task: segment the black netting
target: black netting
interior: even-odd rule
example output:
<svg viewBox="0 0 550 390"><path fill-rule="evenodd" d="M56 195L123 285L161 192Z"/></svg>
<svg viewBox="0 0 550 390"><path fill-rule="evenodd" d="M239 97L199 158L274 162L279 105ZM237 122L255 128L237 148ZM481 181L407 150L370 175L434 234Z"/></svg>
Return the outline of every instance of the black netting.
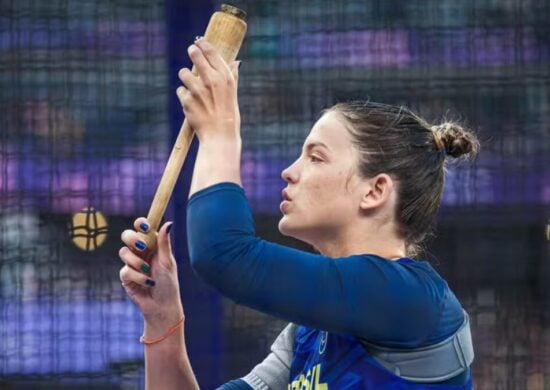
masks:
<svg viewBox="0 0 550 390"><path fill-rule="evenodd" d="M121 289L118 279L117 246L120 232L138 211L146 210L166 158L168 147L166 39L164 1L0 1L0 127L2 131L0 165L0 324L0 381L12 382L33 381L32 388L43 382L45 387L137 384L142 374L142 348L136 341L141 333L140 315Z"/></svg>
<svg viewBox="0 0 550 390"><path fill-rule="evenodd" d="M548 245L544 231L549 218L550 190L550 4L546 1L387 1L238 1L233 4L247 11L249 29L242 51L240 102L243 121L243 180L255 213L259 235L288 244L276 231L282 182L279 172L295 159L320 110L340 101L358 98L409 106L430 120L458 119L478 131L483 150L476 162L450 167L435 240L431 241L426 255L447 279L471 314L477 355L473 370L477 389L542 389L550 386L550 293L546 284L550 274ZM169 105L176 87L169 80L168 17L175 2L132 0L0 0L0 388L136 388L143 385L142 348L137 341L143 328L140 314L126 297L118 281L120 234L135 217L146 213L169 152L171 135ZM217 348L195 353L194 364L205 389L215 386L202 371L217 353L215 378L228 379L245 374L265 353L274 336L284 323L224 301L219 305L222 333ZM189 294L206 307L211 301L210 292L191 289ZM210 14L218 4L190 1L189 12L205 7ZM199 323L193 331L212 329ZM182 53L190 42L181 42Z"/></svg>

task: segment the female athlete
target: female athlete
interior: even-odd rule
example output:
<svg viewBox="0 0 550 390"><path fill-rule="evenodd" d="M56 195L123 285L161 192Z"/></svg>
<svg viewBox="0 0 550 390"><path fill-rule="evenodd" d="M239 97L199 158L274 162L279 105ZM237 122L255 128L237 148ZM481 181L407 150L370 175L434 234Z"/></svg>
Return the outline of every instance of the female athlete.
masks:
<svg viewBox="0 0 550 390"><path fill-rule="evenodd" d="M304 142L300 157L281 174L287 184L282 193L280 232L313 245L321 254L312 254L265 241L255 236L252 215L241 183L240 168L241 143L239 106L237 101L238 63L227 66L219 54L205 39L198 39L188 50L200 78L184 67L178 75L184 84L176 90L187 119L200 141L188 203L188 240L191 262L198 275L232 300L290 322L272 346L270 355L246 376L222 385L223 389L472 389L471 366L473 355L468 316L443 278L425 261L415 259L439 208L444 183L446 159L475 154L480 146L474 135L453 123L432 126L406 108L362 101L337 104L323 112ZM138 218L133 229L123 232L120 256L125 264L119 273L123 286L144 315L146 381L148 389L198 389L187 355L184 336L184 311L180 301L176 264L169 245L169 223L158 232L158 247L149 263L142 260L145 246L135 231L148 231L146 218Z"/></svg>

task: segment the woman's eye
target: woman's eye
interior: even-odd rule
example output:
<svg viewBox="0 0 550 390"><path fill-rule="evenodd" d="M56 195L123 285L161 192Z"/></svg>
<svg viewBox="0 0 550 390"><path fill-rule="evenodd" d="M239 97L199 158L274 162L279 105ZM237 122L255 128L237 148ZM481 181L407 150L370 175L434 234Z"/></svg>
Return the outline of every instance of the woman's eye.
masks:
<svg viewBox="0 0 550 390"><path fill-rule="evenodd" d="M313 162L321 162L323 161L319 158L313 155L310 156L310 161Z"/></svg>

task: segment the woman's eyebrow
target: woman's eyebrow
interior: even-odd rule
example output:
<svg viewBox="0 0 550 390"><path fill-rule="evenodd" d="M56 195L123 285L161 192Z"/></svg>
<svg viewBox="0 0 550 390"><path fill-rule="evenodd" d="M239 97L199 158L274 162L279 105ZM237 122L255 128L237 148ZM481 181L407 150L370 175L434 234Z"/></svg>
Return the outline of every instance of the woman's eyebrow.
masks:
<svg viewBox="0 0 550 390"><path fill-rule="evenodd" d="M318 146L322 147L328 150L330 150L330 149L327 145L322 142L318 141L314 141L307 144L306 144L304 148L307 150L310 150Z"/></svg>

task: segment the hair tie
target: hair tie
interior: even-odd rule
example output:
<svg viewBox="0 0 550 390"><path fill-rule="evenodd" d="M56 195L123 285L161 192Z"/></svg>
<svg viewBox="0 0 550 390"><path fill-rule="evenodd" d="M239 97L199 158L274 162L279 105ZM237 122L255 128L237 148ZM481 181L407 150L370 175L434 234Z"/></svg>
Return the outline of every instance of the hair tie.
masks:
<svg viewBox="0 0 550 390"><path fill-rule="evenodd" d="M444 143L440 136L440 130L439 132L440 127L438 126L432 126L431 129L436 146L439 151L444 153L446 157L448 155L448 151L445 147Z"/></svg>

